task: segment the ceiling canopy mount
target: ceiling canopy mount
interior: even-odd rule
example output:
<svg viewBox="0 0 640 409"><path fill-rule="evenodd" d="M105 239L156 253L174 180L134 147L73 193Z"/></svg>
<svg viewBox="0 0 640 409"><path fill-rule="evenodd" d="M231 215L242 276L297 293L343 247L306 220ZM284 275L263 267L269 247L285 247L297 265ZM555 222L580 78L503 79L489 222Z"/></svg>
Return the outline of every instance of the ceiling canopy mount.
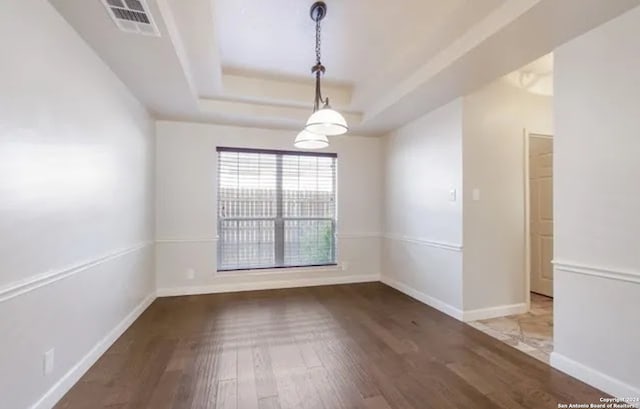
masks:
<svg viewBox="0 0 640 409"><path fill-rule="evenodd" d="M325 2L321 1L317 1L311 6L310 13L311 19L316 22L318 22L322 20L326 15L327 11L327 7Z"/></svg>

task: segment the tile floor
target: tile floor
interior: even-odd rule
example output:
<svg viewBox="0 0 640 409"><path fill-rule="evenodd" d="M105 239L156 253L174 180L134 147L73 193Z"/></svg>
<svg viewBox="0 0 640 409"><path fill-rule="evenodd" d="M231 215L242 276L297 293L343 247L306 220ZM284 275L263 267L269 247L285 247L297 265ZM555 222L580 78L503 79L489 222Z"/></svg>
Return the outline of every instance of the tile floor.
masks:
<svg viewBox="0 0 640 409"><path fill-rule="evenodd" d="M544 362L549 364L549 356L553 349L553 298L531 293L531 307L529 312L524 314L470 322L469 325L526 353Z"/></svg>

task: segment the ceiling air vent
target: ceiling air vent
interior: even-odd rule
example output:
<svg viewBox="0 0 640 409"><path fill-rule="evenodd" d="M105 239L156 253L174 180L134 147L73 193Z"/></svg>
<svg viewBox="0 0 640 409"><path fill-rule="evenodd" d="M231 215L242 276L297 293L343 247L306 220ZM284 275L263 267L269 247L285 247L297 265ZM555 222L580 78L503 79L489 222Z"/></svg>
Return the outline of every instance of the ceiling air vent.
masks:
<svg viewBox="0 0 640 409"><path fill-rule="evenodd" d="M148 6L144 0L101 0L107 9L109 14L115 23L122 31L152 36L160 36L158 29L149 11Z"/></svg>

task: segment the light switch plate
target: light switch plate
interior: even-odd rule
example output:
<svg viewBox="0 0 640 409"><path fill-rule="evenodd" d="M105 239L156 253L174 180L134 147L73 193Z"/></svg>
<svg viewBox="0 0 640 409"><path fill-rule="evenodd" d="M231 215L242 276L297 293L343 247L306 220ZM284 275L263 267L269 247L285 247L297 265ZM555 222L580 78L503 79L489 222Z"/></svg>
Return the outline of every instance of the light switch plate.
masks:
<svg viewBox="0 0 640 409"><path fill-rule="evenodd" d="M457 193L456 189L451 189L449 192L449 201L454 202L457 200Z"/></svg>
<svg viewBox="0 0 640 409"><path fill-rule="evenodd" d="M43 373L44 375L48 375L52 373L54 368L54 358L55 350L52 348L44 353L43 360Z"/></svg>
<svg viewBox="0 0 640 409"><path fill-rule="evenodd" d="M474 188L472 192L472 197L473 201L479 201L480 199L480 189L476 188Z"/></svg>

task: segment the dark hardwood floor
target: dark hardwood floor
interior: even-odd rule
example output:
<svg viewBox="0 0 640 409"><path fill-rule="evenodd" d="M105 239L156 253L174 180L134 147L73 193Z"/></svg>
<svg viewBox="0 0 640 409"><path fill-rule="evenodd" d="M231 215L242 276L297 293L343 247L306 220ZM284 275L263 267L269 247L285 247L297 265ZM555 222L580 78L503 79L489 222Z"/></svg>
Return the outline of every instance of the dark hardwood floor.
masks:
<svg viewBox="0 0 640 409"><path fill-rule="evenodd" d="M85 375L57 405L56 409L188 409L311 408L424 409L471 408L478 409L557 408L559 403L597 402L602 393L468 326L379 283L166 298L158 299Z"/></svg>

